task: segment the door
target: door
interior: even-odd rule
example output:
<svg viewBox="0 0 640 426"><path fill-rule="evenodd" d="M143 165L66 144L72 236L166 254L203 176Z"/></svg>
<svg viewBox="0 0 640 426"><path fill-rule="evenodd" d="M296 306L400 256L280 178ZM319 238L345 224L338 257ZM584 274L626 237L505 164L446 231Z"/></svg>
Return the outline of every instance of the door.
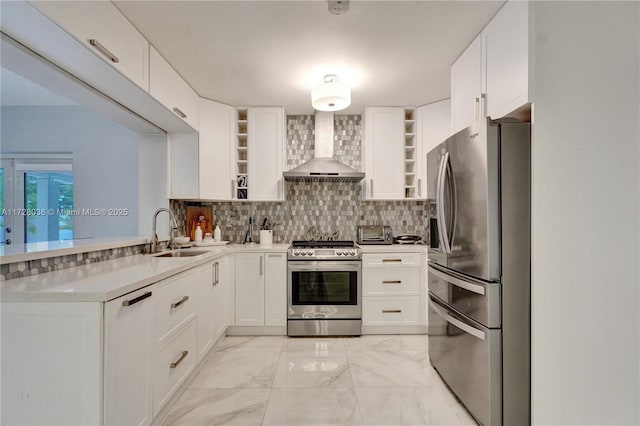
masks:
<svg viewBox="0 0 640 426"><path fill-rule="evenodd" d="M428 198L435 200L437 232L440 238L438 247L430 250L429 258L436 263L459 272L488 281L500 281L499 186L499 164L498 160L499 140L499 124L487 122L466 128L449 138L428 154Z"/></svg>
<svg viewBox="0 0 640 426"><path fill-rule="evenodd" d="M13 212L14 208L13 189L13 164L12 160L2 159L0 161L0 225L0 245L10 245L14 243L13 239L14 217Z"/></svg>
<svg viewBox="0 0 640 426"><path fill-rule="evenodd" d="M500 425L502 412L501 329L489 329L462 315L430 295L429 299L429 358L431 363L451 389L475 418L485 425Z"/></svg>
<svg viewBox="0 0 640 426"><path fill-rule="evenodd" d="M265 281L264 274L264 254L260 253L236 253L236 326L264 326L264 304L265 292L264 285Z"/></svg>

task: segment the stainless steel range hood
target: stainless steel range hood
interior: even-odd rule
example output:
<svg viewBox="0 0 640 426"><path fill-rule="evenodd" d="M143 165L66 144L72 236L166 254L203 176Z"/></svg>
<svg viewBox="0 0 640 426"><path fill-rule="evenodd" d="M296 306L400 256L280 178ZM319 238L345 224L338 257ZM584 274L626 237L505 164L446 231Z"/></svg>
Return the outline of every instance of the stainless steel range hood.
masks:
<svg viewBox="0 0 640 426"><path fill-rule="evenodd" d="M321 112L317 111L315 115L315 149L314 158L291 170L283 173L285 181L320 182L358 182L364 178L365 173L359 172L335 159L333 156L334 132L334 116L333 112Z"/></svg>

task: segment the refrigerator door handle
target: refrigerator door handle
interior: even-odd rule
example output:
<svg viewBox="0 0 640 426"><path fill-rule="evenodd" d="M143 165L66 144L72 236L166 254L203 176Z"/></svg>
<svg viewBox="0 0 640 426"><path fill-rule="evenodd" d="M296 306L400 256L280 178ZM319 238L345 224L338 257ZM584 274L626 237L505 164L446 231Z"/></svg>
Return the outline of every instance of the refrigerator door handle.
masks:
<svg viewBox="0 0 640 426"><path fill-rule="evenodd" d="M444 197L445 173L450 170L449 163L449 154L447 151L442 158L438 174L437 206L438 226L442 241L443 249L444 253L451 254L451 249L448 230L445 218Z"/></svg>
<svg viewBox="0 0 640 426"><path fill-rule="evenodd" d="M485 288L480 285L467 282L452 276L444 273L436 269L431 266L430 265L428 271L432 274L441 279L447 282L467 290L481 295L485 295Z"/></svg>
<svg viewBox="0 0 640 426"><path fill-rule="evenodd" d="M450 323L465 332L477 338L482 340L486 340L486 336L485 332L469 325L448 314L445 309L439 306L430 296L429 299L429 304L436 314L449 323Z"/></svg>

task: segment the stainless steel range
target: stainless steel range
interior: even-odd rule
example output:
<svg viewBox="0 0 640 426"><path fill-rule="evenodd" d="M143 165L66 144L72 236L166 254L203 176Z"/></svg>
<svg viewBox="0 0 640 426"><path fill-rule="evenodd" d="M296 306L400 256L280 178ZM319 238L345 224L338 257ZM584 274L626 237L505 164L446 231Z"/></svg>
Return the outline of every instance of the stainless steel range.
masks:
<svg viewBox="0 0 640 426"><path fill-rule="evenodd" d="M288 336L347 335L360 335L362 322L361 283L361 249L352 241L293 241L288 250Z"/></svg>

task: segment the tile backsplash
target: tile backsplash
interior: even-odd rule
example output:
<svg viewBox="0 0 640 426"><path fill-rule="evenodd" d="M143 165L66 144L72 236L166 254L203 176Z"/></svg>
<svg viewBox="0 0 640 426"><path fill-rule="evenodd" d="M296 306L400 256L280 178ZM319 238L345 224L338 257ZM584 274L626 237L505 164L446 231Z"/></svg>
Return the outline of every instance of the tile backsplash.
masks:
<svg viewBox="0 0 640 426"><path fill-rule="evenodd" d="M274 230L274 242L280 243L304 238L311 227L321 234L331 235L338 230L340 239L355 239L357 226L368 224L391 226L395 235L404 234L424 235L427 231L427 217L426 202L421 200L375 201L362 201L361 196L361 183L306 182L287 182L285 202L247 202L243 201L202 203L194 204L212 206L214 220L220 223L224 240L243 243L248 226L248 219L251 215L255 222L253 230L254 241L258 242L258 230L263 218L268 217L270 222L278 224ZM335 115L334 157L357 170L361 170L361 117L357 115ZM287 116L287 170L296 167L314 156L314 115L309 115ZM171 200L171 208L176 213L183 233L188 201Z"/></svg>

